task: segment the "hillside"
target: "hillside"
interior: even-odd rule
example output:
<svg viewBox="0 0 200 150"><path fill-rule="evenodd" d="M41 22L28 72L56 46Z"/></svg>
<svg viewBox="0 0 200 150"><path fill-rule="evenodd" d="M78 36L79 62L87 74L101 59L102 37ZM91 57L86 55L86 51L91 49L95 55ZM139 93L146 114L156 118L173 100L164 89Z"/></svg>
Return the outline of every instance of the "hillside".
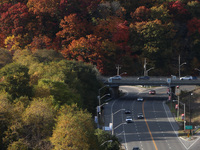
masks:
<svg viewBox="0 0 200 150"><path fill-rule="evenodd" d="M187 62L187 65L181 66L181 74L199 75L199 72L193 68L200 68L200 55L199 51L200 41L200 2L197 0L148 0L136 1L128 0L124 1L118 0L75 0L71 1L65 0L6 0L0 2L0 47L8 51L13 55L18 50L27 49L34 54L37 50L45 49L49 50L52 49L58 53L61 53L65 59L70 60L82 61L95 65L102 75L115 75L117 64L121 67L121 72L126 72L130 75L143 75L143 68L146 59L147 68L155 67L150 71L150 75L177 75L179 66L178 59L180 55L180 63Z"/></svg>

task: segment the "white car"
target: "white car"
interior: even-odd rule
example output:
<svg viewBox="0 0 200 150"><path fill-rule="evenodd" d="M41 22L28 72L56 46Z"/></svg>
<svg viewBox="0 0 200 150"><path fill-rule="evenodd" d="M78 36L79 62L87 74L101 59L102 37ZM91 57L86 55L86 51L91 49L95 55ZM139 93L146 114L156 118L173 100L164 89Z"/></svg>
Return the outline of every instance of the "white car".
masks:
<svg viewBox="0 0 200 150"><path fill-rule="evenodd" d="M180 77L180 80L192 80L194 78L191 76L187 76L183 77Z"/></svg>
<svg viewBox="0 0 200 150"><path fill-rule="evenodd" d="M142 97L138 97L137 100L137 101L141 101L141 103L144 99Z"/></svg>
<svg viewBox="0 0 200 150"><path fill-rule="evenodd" d="M144 117L142 113L138 113L137 118L139 119L143 119Z"/></svg>
<svg viewBox="0 0 200 150"><path fill-rule="evenodd" d="M129 123L131 123L133 121L131 116L127 116L126 118L126 122Z"/></svg>

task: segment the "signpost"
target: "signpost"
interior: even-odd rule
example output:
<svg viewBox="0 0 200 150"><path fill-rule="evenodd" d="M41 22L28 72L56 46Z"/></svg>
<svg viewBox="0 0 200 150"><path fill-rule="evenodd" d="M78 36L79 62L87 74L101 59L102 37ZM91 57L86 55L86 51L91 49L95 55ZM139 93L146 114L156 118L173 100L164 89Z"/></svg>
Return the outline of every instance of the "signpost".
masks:
<svg viewBox="0 0 200 150"><path fill-rule="evenodd" d="M191 130L192 129L193 129L192 125L187 126L186 124L185 129Z"/></svg>

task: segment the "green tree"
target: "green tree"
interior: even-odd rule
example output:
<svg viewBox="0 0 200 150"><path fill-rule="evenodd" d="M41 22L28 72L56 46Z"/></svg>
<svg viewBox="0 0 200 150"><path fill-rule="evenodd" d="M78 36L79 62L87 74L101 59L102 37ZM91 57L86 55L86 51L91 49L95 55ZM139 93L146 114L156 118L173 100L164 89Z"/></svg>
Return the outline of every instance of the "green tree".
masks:
<svg viewBox="0 0 200 150"><path fill-rule="evenodd" d="M12 113L11 115L13 108L13 107L10 102L8 98L8 97L7 93L3 92L1 92L0 97L0 149L5 150L7 146L7 142L6 144L3 140L5 137L5 131L7 131L8 127L9 126L12 119Z"/></svg>
<svg viewBox="0 0 200 150"><path fill-rule="evenodd" d="M32 95L32 89L30 85L29 86L30 77L28 73L28 71L29 69L25 66L15 63L12 63L7 65L0 70L0 77L3 78L3 81L2 81L5 87L5 91L9 93L12 96L13 100L22 96L26 96L31 97Z"/></svg>
<svg viewBox="0 0 200 150"><path fill-rule="evenodd" d="M105 131L100 129L96 129L95 134L97 137L99 146L99 150L120 150L120 146L121 146L119 139L114 135L112 135L109 133Z"/></svg>
<svg viewBox="0 0 200 150"><path fill-rule="evenodd" d="M90 114L86 111L79 109L76 105L68 106L66 105L61 108L59 115L60 114L57 119L57 123L54 130L53 129L53 134L50 140L52 143L54 147L53 149L58 150L62 149L73 150L79 149L86 150L90 150L97 149L96 144L96 140L94 133L94 126L91 114Z"/></svg>
<svg viewBox="0 0 200 150"><path fill-rule="evenodd" d="M0 68L1 68L8 64L12 62L12 57L10 52L2 48L0 48Z"/></svg>

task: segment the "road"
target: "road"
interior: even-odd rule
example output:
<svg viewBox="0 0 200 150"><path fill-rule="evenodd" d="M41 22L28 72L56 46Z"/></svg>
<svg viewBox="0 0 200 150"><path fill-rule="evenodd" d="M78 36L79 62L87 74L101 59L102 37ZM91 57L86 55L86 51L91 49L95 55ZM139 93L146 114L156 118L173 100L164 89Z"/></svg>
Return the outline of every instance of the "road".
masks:
<svg viewBox="0 0 200 150"><path fill-rule="evenodd" d="M132 150L133 146L137 146L144 150L194 150L200 147L196 144L198 140L187 142L177 136L177 132L179 128L169 110L168 106L164 103L167 98L167 88L165 87L154 88L156 91L156 95L148 95L149 88L142 88L138 86L124 86L119 89L125 92L125 96L118 99L112 101L107 105L105 105L105 113L104 111L105 125L107 126L113 122L113 129L112 133L116 135L120 139L123 146L126 147L126 150ZM131 115L133 119L133 123L126 123L125 119L127 115ZM137 113L143 113L145 119L137 119ZM145 101L141 102L137 102L136 99L138 97L143 97ZM131 114L125 114L124 109L131 110Z"/></svg>

